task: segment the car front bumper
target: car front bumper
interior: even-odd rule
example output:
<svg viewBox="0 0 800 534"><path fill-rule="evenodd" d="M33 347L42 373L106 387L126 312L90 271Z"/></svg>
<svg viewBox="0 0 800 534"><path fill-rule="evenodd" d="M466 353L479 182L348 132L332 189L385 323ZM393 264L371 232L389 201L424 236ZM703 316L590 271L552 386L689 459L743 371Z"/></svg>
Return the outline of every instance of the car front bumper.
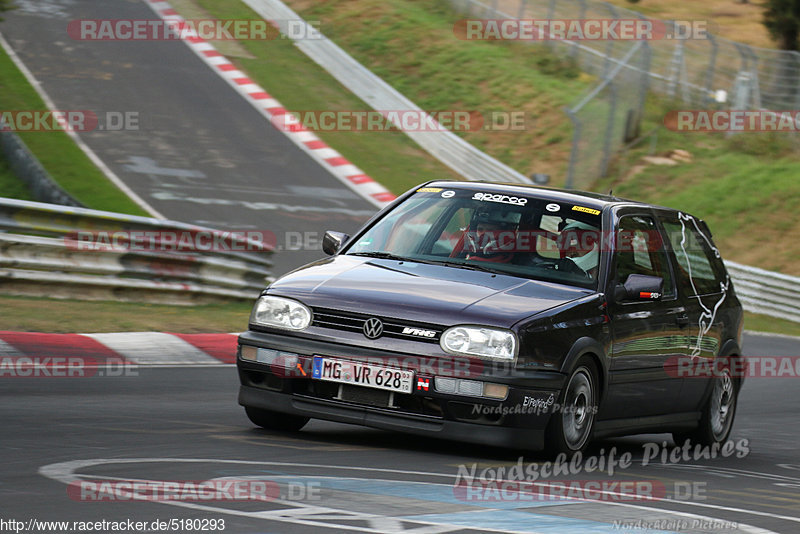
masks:
<svg viewBox="0 0 800 534"><path fill-rule="evenodd" d="M504 400L436 391L436 376L458 376L458 363L437 359L442 365L418 365L420 360L416 355L392 353L368 348L270 333L249 331L240 335L237 365L241 385L238 400L240 405L294 415L442 438L537 451L544 447L545 430L566 380L566 376L555 371L511 369L488 365L480 366L480 372L467 376L469 380L509 386ZM383 391L359 386L345 386L344 394L339 384L312 379L308 371L314 355L355 361L384 362L387 367L396 367L396 362L403 361L402 367L415 371L415 386L410 394L389 394ZM254 347L287 356L292 362L297 361L296 367L286 367L242 358L242 347ZM416 379L421 379L428 387L421 387Z"/></svg>

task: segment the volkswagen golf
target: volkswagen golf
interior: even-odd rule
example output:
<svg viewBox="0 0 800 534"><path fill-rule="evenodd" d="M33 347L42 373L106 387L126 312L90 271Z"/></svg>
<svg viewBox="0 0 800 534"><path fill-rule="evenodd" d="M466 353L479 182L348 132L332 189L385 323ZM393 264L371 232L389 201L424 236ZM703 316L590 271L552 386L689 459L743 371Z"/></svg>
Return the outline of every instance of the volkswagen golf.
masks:
<svg viewBox="0 0 800 534"><path fill-rule="evenodd" d="M253 307L247 331L239 336L237 364L240 381L239 401L254 424L270 429L297 431L312 418L494 445L571 454L584 449L593 438L640 433L671 433L680 444L687 438L709 446L725 441L731 431L742 381L729 370L741 357L742 309L706 223L678 210L589 193L496 183L433 181L412 189L372 218L352 236L329 230L323 239L324 258L288 273L266 288Z"/></svg>

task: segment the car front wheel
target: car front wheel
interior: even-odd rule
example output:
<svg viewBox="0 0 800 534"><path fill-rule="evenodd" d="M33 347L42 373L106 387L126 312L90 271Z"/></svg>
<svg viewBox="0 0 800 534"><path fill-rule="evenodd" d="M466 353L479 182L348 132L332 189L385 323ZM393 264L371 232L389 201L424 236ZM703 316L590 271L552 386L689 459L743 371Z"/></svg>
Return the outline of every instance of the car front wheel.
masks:
<svg viewBox="0 0 800 534"><path fill-rule="evenodd" d="M594 364L588 359L583 359L572 372L560 399L559 408L552 416L549 426L546 445L549 451L554 454L565 453L570 456L586 448L592 435L598 400L598 379Z"/></svg>

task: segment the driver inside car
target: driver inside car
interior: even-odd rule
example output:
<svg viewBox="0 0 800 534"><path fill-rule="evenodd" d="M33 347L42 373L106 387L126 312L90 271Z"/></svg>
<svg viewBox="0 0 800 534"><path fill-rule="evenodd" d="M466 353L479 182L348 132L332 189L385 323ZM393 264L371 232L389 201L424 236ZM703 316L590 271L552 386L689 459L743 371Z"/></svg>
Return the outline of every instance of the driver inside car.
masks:
<svg viewBox="0 0 800 534"><path fill-rule="evenodd" d="M521 215L519 212L496 212L484 210L477 210L473 215L469 226L470 230L466 235L464 247L467 252L466 259L473 260L506 263L510 262L513 257L516 238L516 233Z"/></svg>
<svg viewBox="0 0 800 534"><path fill-rule="evenodd" d="M591 278L596 277L599 260L599 229L581 221L574 221L569 223L562 229L558 238L559 251L562 259L567 258Z"/></svg>

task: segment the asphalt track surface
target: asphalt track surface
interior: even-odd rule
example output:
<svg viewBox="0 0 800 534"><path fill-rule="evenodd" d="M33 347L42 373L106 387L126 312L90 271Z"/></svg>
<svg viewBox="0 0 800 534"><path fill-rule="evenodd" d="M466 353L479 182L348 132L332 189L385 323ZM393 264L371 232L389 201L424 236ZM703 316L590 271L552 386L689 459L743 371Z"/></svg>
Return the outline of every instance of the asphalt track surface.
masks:
<svg viewBox="0 0 800 534"><path fill-rule="evenodd" d="M599 501L544 500L525 503L509 494L497 502L467 500L452 488L459 465L512 466L523 453L315 421L299 433L276 433L253 428L236 402L237 384L234 367L139 367L129 376L98 376L82 378L1 378L0 387L0 530L10 531L9 519L25 523L21 532L38 532L27 521L145 521L153 533L152 520L212 519L225 521L224 532L454 532L639 532L643 529L614 528L614 520L659 527L661 531L703 532L797 531L800 526L799 390L796 379L749 379L741 394L732 440L748 440L748 455L641 465L646 443L672 444L668 434L611 439L595 444L589 454L631 452L634 465L609 477L584 473L558 479L660 481L667 498L648 502L617 501L608 493ZM240 230L270 230L281 238L288 232L318 232L327 226L350 231L375 208L354 195L252 111L249 105L179 42L89 43L72 41L65 35L66 21L78 18L155 18L149 8L138 1L18 0L21 9L9 15L0 29L60 108L139 113L139 131L97 131L81 137L140 196L170 218ZM92 492L70 492L70 481L203 481L226 478L266 481L281 494L272 501L192 500L122 501L124 495L92 501ZM745 348L748 355L798 355L797 340L748 335ZM277 254L276 274L319 256L315 250ZM709 518L737 523L736 528L707 528ZM547 459L526 453L525 465ZM184 524L172 532L197 532ZM87 531L70 527L50 531Z"/></svg>
<svg viewBox="0 0 800 534"><path fill-rule="evenodd" d="M274 256L276 276L321 256L318 239L327 228L351 233L377 209L345 186L278 131L181 41L78 41L67 34L67 23L77 19L158 19L154 12L141 0L19 0L17 11L6 13L0 31L60 110L93 110L103 128L78 135L124 183L166 218L236 231L260 231L275 234L277 247L288 249ZM112 130L120 113L135 113L137 129Z"/></svg>
<svg viewBox="0 0 800 534"><path fill-rule="evenodd" d="M482 501L489 495L467 498L453 488L459 466L479 462L479 468L513 464L524 454L523 465L548 460L541 455L425 438L314 420L299 433L270 432L253 427L235 401L238 384L233 365L210 367L133 368L124 376L0 378L0 455L0 521L146 521L180 519L224 519L227 533L300 532L642 532L638 529L614 528L614 521L662 521L656 531L683 532L796 532L800 523L800 465L796 445L800 439L796 413L800 398L796 378L750 378L741 393L732 440L747 440L748 455L662 463L660 456L643 465L646 442L672 445L668 434L609 439L593 445L589 455L632 453L632 467L616 470L613 476L582 473L539 480L543 482L585 480L650 481L665 492L653 501L614 500L612 493L591 501L537 499L527 503L510 491L497 501ZM260 481L272 488L265 494L276 499L235 501L233 496L219 493L217 502L184 495L181 499L125 500L125 492L94 500L101 495L90 486L71 490L80 481L94 483L127 481L192 482L224 479ZM797 355L797 340L748 335L744 345L749 355ZM736 528L720 528L719 520L736 523Z"/></svg>

